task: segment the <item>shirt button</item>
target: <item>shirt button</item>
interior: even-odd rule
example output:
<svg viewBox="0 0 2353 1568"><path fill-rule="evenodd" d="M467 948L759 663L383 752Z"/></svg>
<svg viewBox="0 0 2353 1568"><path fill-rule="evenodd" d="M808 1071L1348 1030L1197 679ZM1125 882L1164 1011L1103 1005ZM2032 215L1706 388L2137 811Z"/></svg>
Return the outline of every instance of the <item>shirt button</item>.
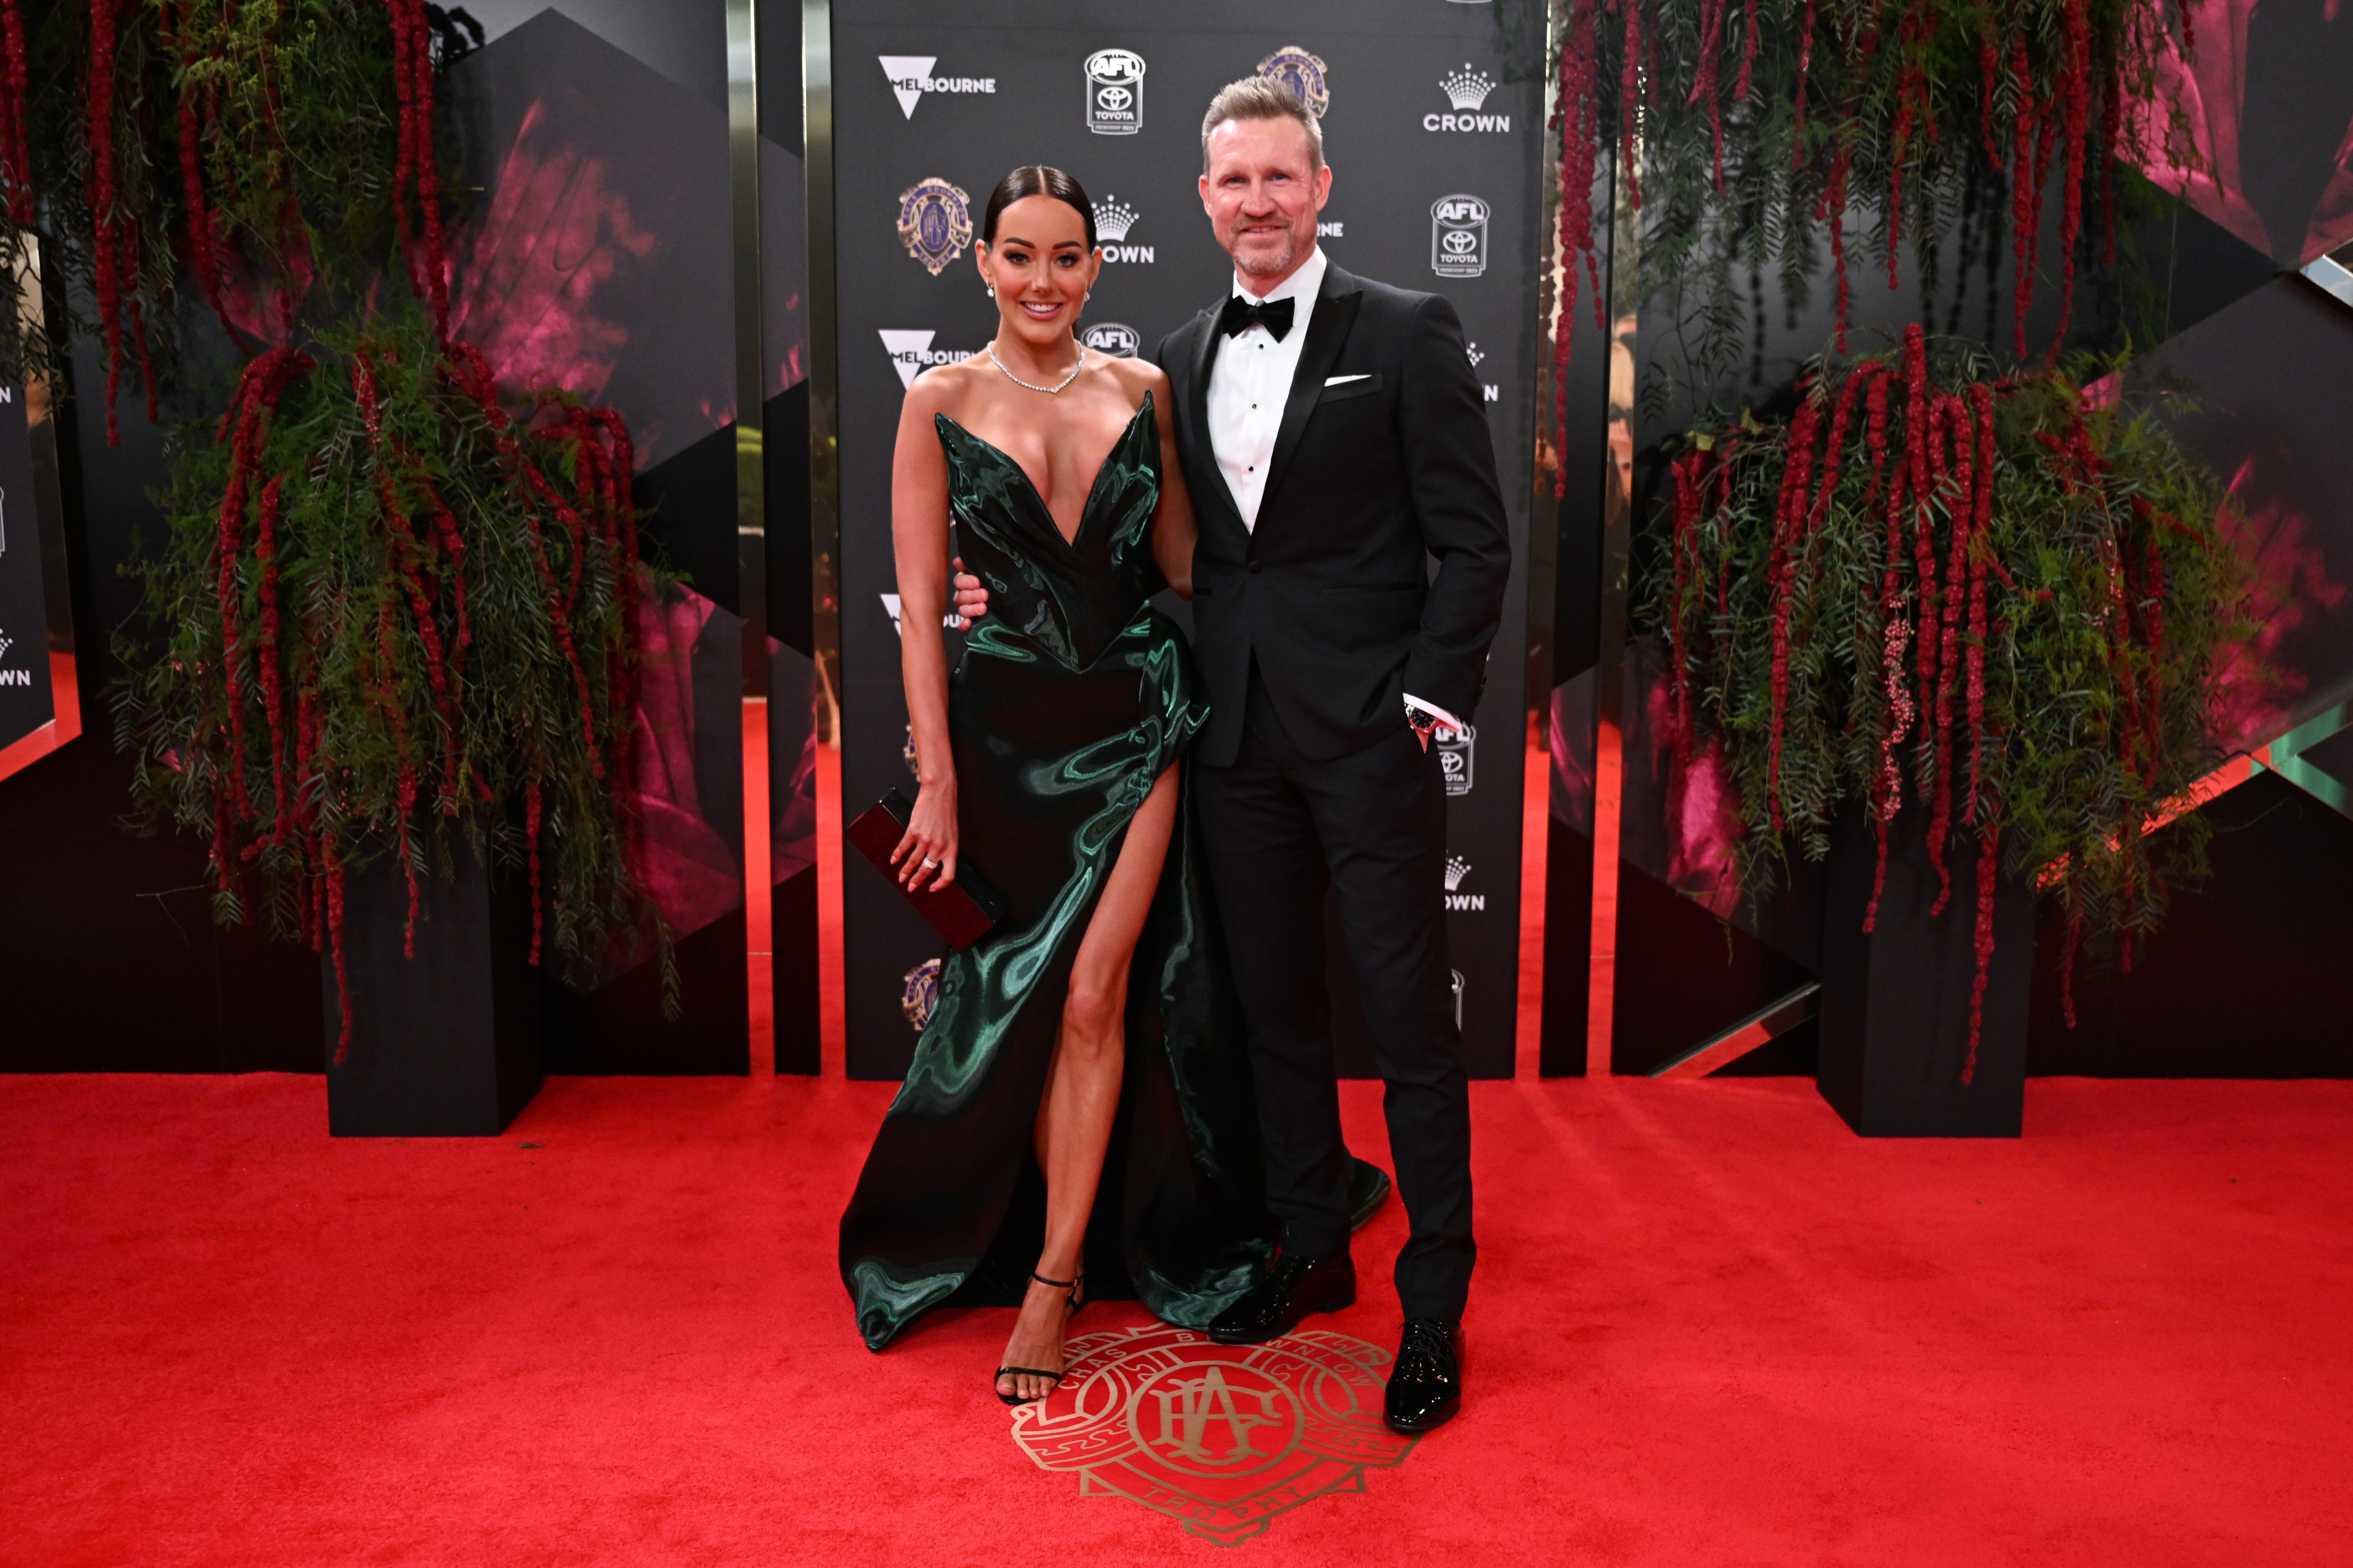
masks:
<svg viewBox="0 0 2353 1568"><path fill-rule="evenodd" d="M1254 558L1248 563L1247 570L1250 574L1256 574L1261 572L1263 563Z"/></svg>

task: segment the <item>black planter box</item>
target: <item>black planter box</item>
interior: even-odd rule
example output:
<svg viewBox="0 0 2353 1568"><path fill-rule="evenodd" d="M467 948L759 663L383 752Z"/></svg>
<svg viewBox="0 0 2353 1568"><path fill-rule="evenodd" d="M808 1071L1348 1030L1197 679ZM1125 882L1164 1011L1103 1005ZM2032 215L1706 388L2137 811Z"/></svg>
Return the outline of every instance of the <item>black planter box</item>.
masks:
<svg viewBox="0 0 2353 1568"><path fill-rule="evenodd" d="M529 963L531 899L522 878L492 873L461 847L455 879L424 878L414 960L403 955L409 889L398 865L387 855L348 879L345 905L345 967L352 995L353 1031L345 1063L334 1064L343 1010L332 953L321 959L331 1136L459 1136L500 1134L536 1093L542 1082L537 971Z"/></svg>
<svg viewBox="0 0 2353 1568"><path fill-rule="evenodd" d="M2006 875L1998 879L1994 910L1995 948L1983 1005L1981 1037L1970 1083L1960 1081L1968 1056L1970 996L1974 980L1978 843L1973 829L1949 833L1946 854L1953 893L1942 914L1930 918L1938 883L1925 841L1928 811L1914 805L1893 823L1885 885L1872 934L1862 931L1874 876L1876 847L1868 821L1858 812L1841 825L1825 871L1817 1088L1856 1132L1868 1136L2018 1137L2021 1131L2025 1049L2033 952L2032 890L2021 879Z"/></svg>

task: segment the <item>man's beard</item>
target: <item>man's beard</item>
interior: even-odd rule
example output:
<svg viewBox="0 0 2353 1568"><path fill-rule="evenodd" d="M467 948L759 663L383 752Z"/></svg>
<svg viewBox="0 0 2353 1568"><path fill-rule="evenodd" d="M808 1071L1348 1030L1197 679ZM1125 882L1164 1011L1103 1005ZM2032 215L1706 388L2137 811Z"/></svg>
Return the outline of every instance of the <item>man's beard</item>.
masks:
<svg viewBox="0 0 2353 1568"><path fill-rule="evenodd" d="M1296 230L1286 226L1282 231L1283 247L1280 253L1248 252L1238 243L1232 253L1238 270L1253 277L1281 272L1292 266L1300 250Z"/></svg>

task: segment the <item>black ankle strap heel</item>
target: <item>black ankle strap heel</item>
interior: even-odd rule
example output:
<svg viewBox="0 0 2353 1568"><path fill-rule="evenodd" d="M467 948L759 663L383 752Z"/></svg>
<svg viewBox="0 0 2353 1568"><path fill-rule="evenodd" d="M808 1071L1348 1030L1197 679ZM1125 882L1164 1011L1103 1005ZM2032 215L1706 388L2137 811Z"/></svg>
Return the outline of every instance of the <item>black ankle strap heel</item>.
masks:
<svg viewBox="0 0 2353 1568"><path fill-rule="evenodd" d="M1084 1272L1077 1271L1070 1280L1052 1279L1032 1269L1029 1276L1032 1280L1069 1292L1067 1312L1074 1314L1084 1303L1082 1293ZM1062 1371L1001 1365L993 1376L992 1384L1009 1373L1050 1379L1053 1387L1058 1387L1066 1374ZM1028 1399L997 1391L997 1397L1005 1405L1015 1406L1036 1402L1035 1398Z"/></svg>

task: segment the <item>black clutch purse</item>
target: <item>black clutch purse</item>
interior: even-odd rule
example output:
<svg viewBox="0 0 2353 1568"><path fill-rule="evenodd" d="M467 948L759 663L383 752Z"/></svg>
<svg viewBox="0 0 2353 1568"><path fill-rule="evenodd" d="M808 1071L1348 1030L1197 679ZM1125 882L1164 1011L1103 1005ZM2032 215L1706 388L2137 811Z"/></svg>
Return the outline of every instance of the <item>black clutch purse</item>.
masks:
<svg viewBox="0 0 2353 1568"><path fill-rule="evenodd" d="M846 837L890 880L952 949L961 950L987 932L1007 910L1003 898L961 857L955 881L944 889L910 889L898 881L898 870L890 857L902 838L913 806L899 789L892 788L849 826Z"/></svg>

